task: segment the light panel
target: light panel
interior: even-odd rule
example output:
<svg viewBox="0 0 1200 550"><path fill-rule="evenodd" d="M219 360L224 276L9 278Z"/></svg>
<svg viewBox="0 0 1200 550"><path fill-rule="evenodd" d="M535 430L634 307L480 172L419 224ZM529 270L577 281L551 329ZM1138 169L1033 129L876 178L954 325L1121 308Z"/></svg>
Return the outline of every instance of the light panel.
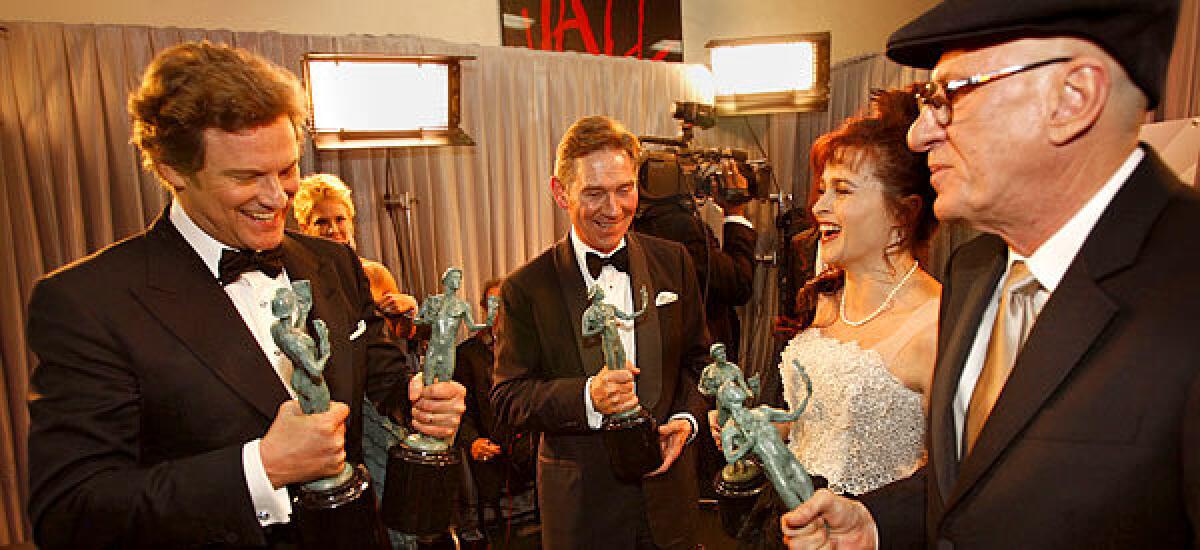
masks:
<svg viewBox="0 0 1200 550"><path fill-rule="evenodd" d="M830 33L824 32L740 39L714 40L707 43L715 85L717 110L719 115L740 115L779 112L812 111L826 110L828 103L829 55Z"/></svg>
<svg viewBox="0 0 1200 550"><path fill-rule="evenodd" d="M397 56L362 54L307 54L305 58L304 69L312 116L311 124L317 147L325 149L474 144L460 128L460 60L474 58L455 56Z"/></svg>

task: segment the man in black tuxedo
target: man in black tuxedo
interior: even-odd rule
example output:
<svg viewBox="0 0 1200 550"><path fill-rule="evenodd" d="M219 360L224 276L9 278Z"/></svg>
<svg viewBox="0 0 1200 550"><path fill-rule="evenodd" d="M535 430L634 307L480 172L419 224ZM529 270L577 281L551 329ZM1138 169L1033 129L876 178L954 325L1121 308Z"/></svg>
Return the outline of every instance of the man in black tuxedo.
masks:
<svg viewBox="0 0 1200 550"><path fill-rule="evenodd" d="M542 539L546 548L691 548L697 509L694 464L688 442L696 432L695 418L707 408L695 386L708 354L703 307L690 258L681 244L628 232L638 200L635 161L638 157L638 140L617 122L605 117L586 117L574 123L560 142L551 189L556 203L570 214L570 234L506 278L501 294L503 304L497 326L495 387L491 395L499 423L511 429L543 432L538 459L538 497L543 520ZM615 479L602 435L598 431L603 415L626 411L639 403L658 420L664 461L660 468L635 484ZM604 365L599 339L583 339L581 325L590 285L602 285L606 302L629 314L643 306L634 299L645 286L652 302L635 322L620 325L619 335L630 359L629 368L615 370Z"/></svg>
<svg viewBox="0 0 1200 550"><path fill-rule="evenodd" d="M289 486L339 473L345 461L361 462L361 403L365 391L388 414L412 416L416 430L443 438L454 434L463 408L463 387L451 382L426 386L406 373L400 352L381 338L382 319L374 313L368 281L354 252L344 245L283 231L287 210L298 185L298 164L305 114L303 94L294 76L247 51L205 43L185 43L158 54L129 102L135 141L145 162L171 192L169 205L149 229L46 276L36 286L30 304L29 343L40 359L32 377L34 397L30 404L31 519L41 548L236 546L272 546L291 542ZM331 356L323 373L333 399L329 412L303 415L290 386L292 366L270 337L274 291L299 280L311 280L314 301L310 319L321 318L329 328Z"/></svg>
<svg viewBox="0 0 1200 550"><path fill-rule="evenodd" d="M1140 124L1161 97L1179 9L1176 0L996 0L974 1L947 0L892 35L887 55L901 63L934 69L932 82L921 90L922 113L909 132L910 148L928 153L939 218L965 220L985 234L961 247L950 259L943 291L938 354L930 398L928 465L913 477L864 496L861 503L823 492L782 518L785 537L793 548L837 547L1038 548L1192 548L1200 546L1200 348L1194 329L1200 321L1199 258L1192 243L1200 231L1200 196L1182 183L1138 137Z"/></svg>

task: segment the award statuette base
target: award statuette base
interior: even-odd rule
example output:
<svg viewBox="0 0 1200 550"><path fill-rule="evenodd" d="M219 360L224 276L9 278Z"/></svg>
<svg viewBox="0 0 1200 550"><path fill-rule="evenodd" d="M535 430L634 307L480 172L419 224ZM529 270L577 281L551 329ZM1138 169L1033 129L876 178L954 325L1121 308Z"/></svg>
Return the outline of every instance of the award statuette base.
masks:
<svg viewBox="0 0 1200 550"><path fill-rule="evenodd" d="M722 527L725 532L736 537L745 523L759 496L767 485L767 479L761 467L752 460L743 459L727 465L718 472L714 481L714 488L718 498L719 515Z"/></svg>
<svg viewBox="0 0 1200 550"><path fill-rule="evenodd" d="M389 451L382 512L384 524L395 530L419 536L437 534L446 532L453 520L454 505L459 490L461 473L461 460L457 449L424 449L411 446L405 441L393 446Z"/></svg>
<svg viewBox="0 0 1200 550"><path fill-rule="evenodd" d="M659 468L663 462L656 420L640 405L630 411L605 417L601 428L614 476L620 481L628 483L637 483L647 474Z"/></svg>
<svg viewBox="0 0 1200 550"><path fill-rule="evenodd" d="M367 469L362 465L351 466L347 464L345 472L333 478L312 482L302 486L293 493L293 522L297 527L301 549L369 549L373 550L390 548L390 544L379 518L379 512Z"/></svg>

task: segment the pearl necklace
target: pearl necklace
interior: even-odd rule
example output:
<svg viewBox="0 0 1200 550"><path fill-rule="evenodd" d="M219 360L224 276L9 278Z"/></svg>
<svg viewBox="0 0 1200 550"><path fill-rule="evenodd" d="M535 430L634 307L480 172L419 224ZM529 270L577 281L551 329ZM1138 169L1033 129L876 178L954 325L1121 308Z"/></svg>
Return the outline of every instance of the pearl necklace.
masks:
<svg viewBox="0 0 1200 550"><path fill-rule="evenodd" d="M915 272L918 267L918 262L914 261L913 265L901 280L893 287L879 307L866 317L860 321L852 321L847 318L846 313L846 293L844 289L841 296L839 310L840 320L847 325L854 327L859 327L871 321L880 315L887 308L894 298L897 293L905 284Z"/></svg>

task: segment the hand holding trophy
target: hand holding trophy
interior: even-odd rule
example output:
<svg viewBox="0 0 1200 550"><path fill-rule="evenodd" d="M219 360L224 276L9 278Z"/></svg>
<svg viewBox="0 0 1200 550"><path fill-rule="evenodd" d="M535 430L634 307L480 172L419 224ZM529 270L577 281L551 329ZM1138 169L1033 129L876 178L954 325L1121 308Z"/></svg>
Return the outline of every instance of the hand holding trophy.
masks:
<svg viewBox="0 0 1200 550"><path fill-rule="evenodd" d="M383 504L383 519L390 528L417 535L431 535L444 531L452 521L454 497L460 486L459 471L460 457L456 450L451 449L453 435L444 439L421 433L414 428L406 438L390 450ZM420 325L430 325L432 329L422 364L421 383L426 386L452 380L455 367L457 338L460 326L465 324L469 330L480 330L492 326L499 302L494 298L489 299L486 323L476 324L471 314L471 307L457 295L462 281L462 269L450 266L442 276L443 294L428 297L420 306L413 323Z"/></svg>
<svg viewBox="0 0 1200 550"><path fill-rule="evenodd" d="M336 475L307 482L297 489L293 498L293 521L298 526L301 546L307 549L350 548L388 548L388 542L379 520L377 505L370 487L370 476L364 466L343 463L341 471ZM330 393L323 374L331 355L328 328L321 319L313 319L313 328L317 336L316 340L305 331L312 304L312 290L309 280L292 282L292 288L279 288L271 302L272 312L277 321L270 326L273 340L294 366L291 384L304 414L321 413L330 410Z"/></svg>
<svg viewBox="0 0 1200 550"><path fill-rule="evenodd" d="M813 480L783 442L773 423L795 421L805 409L812 392L811 381L804 368L797 363L797 370L806 384L807 392L805 400L789 412L765 405L749 408L745 404L750 395L745 386L736 380L729 380L723 383L717 393L718 410L724 409L729 416L721 428L721 445L725 458L730 465L736 464L749 454L754 454L758 465L772 484L788 509L793 509L812 496L814 489ZM726 475L728 468L722 471L722 476Z"/></svg>
<svg viewBox="0 0 1200 550"><path fill-rule="evenodd" d="M605 441L614 475L617 479L627 482L638 482L644 476L658 469L663 461L656 420L634 399L631 406L605 415L602 426ZM604 290L598 285L593 285L589 291L590 305L583 311L581 327L584 338L599 335L606 369L616 371L625 369L627 362L626 352L619 336L618 320L633 321L645 313L648 302L646 287L641 288L642 308L632 314L623 312L604 302Z"/></svg>

